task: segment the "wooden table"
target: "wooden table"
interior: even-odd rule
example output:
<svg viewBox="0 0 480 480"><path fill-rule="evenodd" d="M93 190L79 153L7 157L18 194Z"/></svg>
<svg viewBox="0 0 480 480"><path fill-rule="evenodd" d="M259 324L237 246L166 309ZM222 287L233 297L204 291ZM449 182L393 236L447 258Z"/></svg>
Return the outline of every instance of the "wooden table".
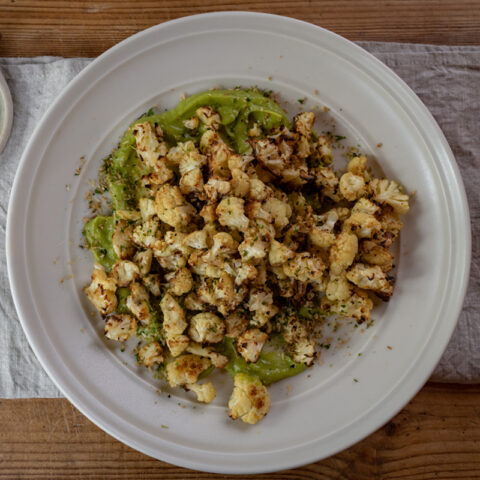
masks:
<svg viewBox="0 0 480 480"><path fill-rule="evenodd" d="M124 38L152 25L182 16L219 10L252 10L287 15L318 24L353 40L395 41L460 45L480 45L480 2L467 0L451 1L430 0L378 1L373 0L281 1L170 0L166 1L42 1L0 0L0 56L24 56L47 55L94 57ZM330 458L299 469L247 478L284 479L329 479L373 480L402 479L411 480L480 478L480 385L474 386L427 384L401 412L382 428L360 443ZM54 399L29 399L25 400L0 400L0 479L195 479L228 478L175 467L145 456L118 442L93 425L66 400Z"/></svg>

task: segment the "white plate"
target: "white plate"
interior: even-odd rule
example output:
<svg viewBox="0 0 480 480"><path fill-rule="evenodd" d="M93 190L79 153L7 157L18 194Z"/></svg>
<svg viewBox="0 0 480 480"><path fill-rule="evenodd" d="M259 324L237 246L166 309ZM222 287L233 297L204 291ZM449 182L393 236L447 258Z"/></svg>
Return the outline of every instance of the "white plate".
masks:
<svg viewBox="0 0 480 480"><path fill-rule="evenodd" d="M217 13L180 19L146 30L117 45L87 67L58 98L37 128L23 156L13 187L7 225L8 266L15 303L29 342L48 374L77 408L108 433L144 453L175 464L207 471L229 473L263 472L289 468L327 457L357 442L385 423L412 398L432 373L454 329L466 287L470 258L470 234L467 204L458 169L443 134L423 104L401 80L371 55L339 36L309 24L276 16L248 13ZM215 86L258 86L278 91L296 107L298 98L308 98L304 107L328 105L330 114L320 111L319 117L333 116L340 131L347 131L351 142L359 142L365 152L375 156L388 176L400 180L416 196L402 232L396 291L392 300L375 311L376 325L362 333L352 328L349 346L324 352L323 364L300 376L271 387L272 412L254 428L228 419L221 397L214 405L198 406L185 395L156 394L157 382L134 367L127 352L122 355L103 340L101 322L88 314L91 310L80 289L90 276L92 262L89 253L79 249L83 216L88 212L84 196L89 178L95 178L103 156L109 152L129 122L155 103L169 109L184 92L189 94ZM73 176L83 156L86 162L79 176ZM229 382L226 375L221 378L226 390Z"/></svg>

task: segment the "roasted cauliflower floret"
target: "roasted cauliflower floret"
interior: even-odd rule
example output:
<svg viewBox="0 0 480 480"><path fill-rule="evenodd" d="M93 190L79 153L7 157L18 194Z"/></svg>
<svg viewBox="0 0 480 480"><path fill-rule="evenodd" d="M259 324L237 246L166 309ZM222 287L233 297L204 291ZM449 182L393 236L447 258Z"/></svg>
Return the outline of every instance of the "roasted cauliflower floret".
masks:
<svg viewBox="0 0 480 480"><path fill-rule="evenodd" d="M265 200L272 190L261 180L258 178L254 177L250 179L250 189L248 193L248 197L253 200L261 201Z"/></svg>
<svg viewBox="0 0 480 480"><path fill-rule="evenodd" d="M134 262L126 260L120 260L113 265L111 272L117 283L118 287L124 287L136 280L137 280L140 275L140 269Z"/></svg>
<svg viewBox="0 0 480 480"><path fill-rule="evenodd" d="M191 251L190 247L186 246L184 241L186 237L186 234L174 231L167 231L162 241L157 242L153 253L161 266L165 269L170 270L175 270L186 266L188 257L190 255Z"/></svg>
<svg viewBox="0 0 480 480"><path fill-rule="evenodd" d="M126 314L114 314L116 315L111 315L107 318L105 326L105 336L110 339L122 342L128 340L129 337L135 333L136 325L135 318L130 315Z"/></svg>
<svg viewBox="0 0 480 480"><path fill-rule="evenodd" d="M370 312L373 307L373 302L366 292L359 289L358 288L350 297L345 300L337 301L330 301L327 297L323 297L321 303L322 309L331 314L335 314L345 318L352 318L356 320L360 323L364 321L368 321L370 318Z"/></svg>
<svg viewBox="0 0 480 480"><path fill-rule="evenodd" d="M320 248L327 249L335 243L335 238L334 229L337 223L340 219L338 209L332 209L322 215L312 215L309 226L309 239L313 245Z"/></svg>
<svg viewBox="0 0 480 480"><path fill-rule="evenodd" d="M295 128L296 132L300 133L303 136L309 139L311 137L313 125L315 121L315 114L312 112L304 112L297 115L294 120Z"/></svg>
<svg viewBox="0 0 480 480"><path fill-rule="evenodd" d="M166 293L159 304L162 311L164 319L163 324L164 329L167 335L177 335L182 334L188 325L185 319L185 312L181 306L170 293Z"/></svg>
<svg viewBox="0 0 480 480"><path fill-rule="evenodd" d="M211 129L216 130L218 129L221 122L221 118L219 114L214 111L210 106L204 106L206 107L201 107L196 110L196 113L201 122Z"/></svg>
<svg viewBox="0 0 480 480"><path fill-rule="evenodd" d="M183 295L187 293L192 289L194 284L192 276L188 268L179 268L181 269L169 273L165 275L165 279L167 280L170 292L174 295L179 296Z"/></svg>
<svg viewBox="0 0 480 480"><path fill-rule="evenodd" d="M385 273L380 266L369 266L361 263L357 263L347 272L346 277L352 283L363 289L374 291L378 296L384 300L388 300L393 294L393 282L389 279L387 277Z"/></svg>
<svg viewBox="0 0 480 480"><path fill-rule="evenodd" d="M286 262L283 268L284 273L289 277L300 281L301 282L311 282L320 281L326 268L326 266L320 257L315 256L308 252L304 252L300 253L296 253L292 259Z"/></svg>
<svg viewBox="0 0 480 480"><path fill-rule="evenodd" d="M207 198L209 202L217 202L221 198L227 195L231 192L232 188L230 181L217 177L211 177L204 186L204 190L206 194Z"/></svg>
<svg viewBox="0 0 480 480"><path fill-rule="evenodd" d="M209 139L210 143L206 148L205 152L207 155L207 161L209 173L214 176L218 176L228 178L230 177L230 171L228 165L229 159L234 153L215 131L215 134ZM202 136L202 141L208 132L208 131Z"/></svg>
<svg viewBox="0 0 480 480"><path fill-rule="evenodd" d="M231 170L232 179L230 180L231 186L231 190L233 195L239 197L246 197L250 190L250 179L248 175L240 169L236 168Z"/></svg>
<svg viewBox="0 0 480 480"><path fill-rule="evenodd" d="M185 120L182 122L185 127L186 128L190 130L195 130L198 128L199 124L199 118L197 117L192 117L189 119Z"/></svg>
<svg viewBox="0 0 480 480"><path fill-rule="evenodd" d="M176 358L167 364L166 371L167 379L171 387L190 385L196 383L200 374L211 366L211 361L207 358L191 354L185 354Z"/></svg>
<svg viewBox="0 0 480 480"><path fill-rule="evenodd" d="M203 312L192 317L190 321L190 327L188 332L193 341L200 343L218 343L223 339L225 331L225 323L216 315L209 312Z"/></svg>
<svg viewBox="0 0 480 480"><path fill-rule="evenodd" d="M214 304L220 313L225 316L237 307L243 300L247 290L243 287L235 288L233 277L226 272L222 272L218 281L215 282L213 286L213 292Z"/></svg>
<svg viewBox="0 0 480 480"><path fill-rule="evenodd" d="M321 192L323 196L330 198L335 201L340 201L339 191L338 193L339 180L332 169L328 167L318 167L315 171L315 182L318 188L319 187Z"/></svg>
<svg viewBox="0 0 480 480"><path fill-rule="evenodd" d="M270 398L266 387L257 379L241 373L235 375L234 380L234 389L228 403L231 419L240 419L244 422L250 424L255 424L267 414L270 408Z"/></svg>
<svg viewBox="0 0 480 480"><path fill-rule="evenodd" d="M139 269L141 275L145 275L149 273L151 268L153 253L151 249L147 249L143 251L137 251L133 258L133 260L137 265Z"/></svg>
<svg viewBox="0 0 480 480"><path fill-rule="evenodd" d="M369 179L369 175L367 171L367 157L363 155L361 156L356 156L352 158L349 162L347 166L347 171L358 176L362 176L367 182Z"/></svg>
<svg viewBox="0 0 480 480"><path fill-rule="evenodd" d="M114 251L118 258L123 259L127 259L134 255L135 251L135 247L132 241L133 227L129 225L127 221L123 220L117 220L115 223L115 228L112 237L112 244Z"/></svg>
<svg viewBox="0 0 480 480"><path fill-rule="evenodd" d="M203 357L209 358L215 367L221 369L225 367L229 363L229 358L223 355L216 352L213 346L203 346L197 343L190 342L186 350L187 352Z"/></svg>
<svg viewBox="0 0 480 480"><path fill-rule="evenodd" d="M264 326L273 316L277 314L279 310L273 301L273 293L268 287L264 286L263 288L251 288L248 301L248 307L251 312L253 312L253 316L250 321L251 325L258 327Z"/></svg>
<svg viewBox="0 0 480 480"><path fill-rule="evenodd" d="M142 247L147 249L152 247L156 244L157 240L156 236L158 231L159 225L159 221L157 217L152 217L140 225L137 225L134 229L132 235L132 239L134 243Z"/></svg>
<svg viewBox="0 0 480 480"><path fill-rule="evenodd" d="M295 252L282 243L272 239L270 246L269 257L269 261L271 265L276 266L285 264L289 260L295 256Z"/></svg>
<svg viewBox="0 0 480 480"><path fill-rule="evenodd" d="M342 196L349 201L353 201L357 199L366 194L366 185L363 176L356 175L350 172L347 172L341 176L339 183L339 190Z"/></svg>
<svg viewBox="0 0 480 480"><path fill-rule="evenodd" d="M257 328L256 328L246 330L246 331L237 337L237 350L240 354L247 362L251 362L255 363L258 359L264 345L268 338L268 335Z"/></svg>
<svg viewBox="0 0 480 480"><path fill-rule="evenodd" d="M304 324L296 317L289 317L282 331L284 338L288 345L290 351L291 351L293 360L310 366L313 362L315 357L315 343L309 334Z"/></svg>
<svg viewBox="0 0 480 480"><path fill-rule="evenodd" d="M249 319L246 313L237 311L232 313L225 318L226 332L225 332L228 337L235 338L242 334L248 327Z"/></svg>
<svg viewBox="0 0 480 480"><path fill-rule="evenodd" d="M138 356L140 360L143 365L149 368L160 364L164 362L164 357L162 349L158 342L155 341L150 343L143 346L138 352Z"/></svg>
<svg viewBox="0 0 480 480"><path fill-rule="evenodd" d="M360 243L359 252L359 260L364 263L374 265L378 265L385 272L390 271L393 267L393 254L383 247L370 240L365 240Z"/></svg>
<svg viewBox="0 0 480 480"><path fill-rule="evenodd" d="M223 226L229 227L233 229L237 229L241 231L246 229L249 224L249 220L244 211L244 200L238 197L228 196L221 200L216 209L216 214L217 214L219 223Z"/></svg>
<svg viewBox="0 0 480 480"><path fill-rule="evenodd" d="M137 282L132 282L129 287L130 291L130 295L126 299L126 306L132 313L143 325L150 323L151 319L151 315L149 305L149 297L147 292L145 288Z"/></svg>
<svg viewBox="0 0 480 480"><path fill-rule="evenodd" d="M409 210L409 205L408 203L409 199L408 195L404 194L399 184L394 181L390 181L386 179L373 179L369 185L373 192L373 197L375 201L381 204L388 204L393 208L394 212L400 215L407 213Z"/></svg>
<svg viewBox="0 0 480 480"><path fill-rule="evenodd" d="M164 185L157 191L155 198L155 206L158 217L164 222L176 229L181 230L185 228L196 214L196 211L193 206L186 201L178 186Z"/></svg>
<svg viewBox="0 0 480 480"><path fill-rule="evenodd" d="M91 284L84 290L91 302L102 315L107 315L115 311L118 301L115 293L117 288L115 279L107 275L103 267L99 264L95 263L93 272L91 278Z"/></svg>
<svg viewBox="0 0 480 480"><path fill-rule="evenodd" d="M340 273L342 274L337 275L331 274L328 280L326 291L326 295L329 300L334 301L338 300L339 301L345 300L351 296L353 288L352 284L349 283L346 276L344 272Z"/></svg>
<svg viewBox="0 0 480 480"><path fill-rule="evenodd" d="M286 202L280 200L274 197L270 197L265 200L263 204L263 209L272 215L274 220L274 224L276 229L281 230L289 224L289 220L292 214L292 209L290 205Z"/></svg>
<svg viewBox="0 0 480 480"><path fill-rule="evenodd" d="M172 356L177 357L183 353L188 347L190 343L190 340L188 336L183 334L167 334L166 343Z"/></svg>
<svg viewBox="0 0 480 480"><path fill-rule="evenodd" d="M216 396L216 390L214 386L211 382L207 382L203 384L196 384L198 383L190 384L186 385L186 389L194 392L197 397L197 401L204 403L209 403L213 401Z"/></svg>
<svg viewBox="0 0 480 480"><path fill-rule="evenodd" d="M155 205L155 201L150 198L144 197L139 200L139 207L141 215L142 221L145 222L151 218L156 214Z"/></svg>
<svg viewBox="0 0 480 480"><path fill-rule="evenodd" d="M159 142L155 132L149 122L145 122L134 125L133 134L135 136L136 144L136 150L138 154L148 167L153 168L158 164L167 153L167 145L163 142ZM171 179L174 172L171 172Z"/></svg>
<svg viewBox="0 0 480 480"><path fill-rule="evenodd" d="M377 218L379 219L381 226L381 231L375 234L375 239L382 247L388 248L392 245L393 241L398 237L400 231L403 226L403 224L398 215L391 206L385 205L382 209L381 215Z"/></svg>
<svg viewBox="0 0 480 480"><path fill-rule="evenodd" d="M204 228L203 230L198 230L191 233L186 236L183 241L183 244L190 247L194 249L208 249L210 245L209 238L207 232Z"/></svg>
<svg viewBox="0 0 480 480"><path fill-rule="evenodd" d="M185 195L195 194L199 196L203 196L204 187L204 183L203 174L200 168L196 168L187 172L180 178L179 185L181 193Z"/></svg>
<svg viewBox="0 0 480 480"><path fill-rule="evenodd" d="M160 276L159 274L148 274L142 277L142 282L143 284L150 293L154 296L160 296L162 292L162 288Z"/></svg>
<svg viewBox="0 0 480 480"><path fill-rule="evenodd" d="M330 270L333 274L337 275L348 268L353 262L358 250L358 241L357 236L349 232L342 232L337 237L335 243L331 248L330 253Z"/></svg>

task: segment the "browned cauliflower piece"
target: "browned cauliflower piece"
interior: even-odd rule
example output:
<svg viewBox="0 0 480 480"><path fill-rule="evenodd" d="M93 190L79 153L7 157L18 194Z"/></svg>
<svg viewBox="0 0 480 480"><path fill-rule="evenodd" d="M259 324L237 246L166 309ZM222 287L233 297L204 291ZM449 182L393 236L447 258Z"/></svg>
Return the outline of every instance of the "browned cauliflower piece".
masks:
<svg viewBox="0 0 480 480"><path fill-rule="evenodd" d="M192 340L198 343L217 343L223 340L225 330L225 325L222 319L221 319L216 315L210 312L204 312L193 316L190 320L190 325L188 333Z"/></svg>
<svg viewBox="0 0 480 480"><path fill-rule="evenodd" d="M287 320L282 330L283 336L288 345L289 349L291 352L294 361L308 365L313 363L315 356L315 343L305 326L298 318L291 316Z"/></svg>
<svg viewBox="0 0 480 480"><path fill-rule="evenodd" d="M218 216L218 220L221 225L229 227L233 229L237 229L241 231L246 229L249 224L249 220L244 211L244 200L240 198L231 196L227 196L221 200L216 209L216 213Z"/></svg>
<svg viewBox="0 0 480 480"><path fill-rule="evenodd" d="M233 195L237 197L245 197L249 194L250 190L250 179L247 173L243 172L240 168L235 168L231 170L232 179L230 180L231 186L231 190Z"/></svg>
<svg viewBox="0 0 480 480"><path fill-rule="evenodd" d="M141 250L137 251L133 258L133 260L137 265L139 269L141 275L145 275L149 273L151 268L153 253L151 249L147 249L142 251Z"/></svg>
<svg viewBox="0 0 480 480"><path fill-rule="evenodd" d="M164 357L162 349L159 343L155 341L153 341L139 349L138 355L142 364L148 368L164 363Z"/></svg>
<svg viewBox="0 0 480 480"><path fill-rule="evenodd" d="M313 125L315 121L315 114L312 112L302 112L296 116L294 120L295 128L296 132L309 139L311 138L312 133Z"/></svg>
<svg viewBox="0 0 480 480"><path fill-rule="evenodd" d="M123 220L116 220L115 224L115 228L112 237L112 244L114 251L118 258L123 259L127 259L134 255L135 251L135 247L132 241L133 229L131 225L129 225L127 221Z"/></svg>
<svg viewBox="0 0 480 480"><path fill-rule="evenodd" d="M149 305L149 297L147 292L145 288L140 284L136 282L132 282L129 287L130 291L130 295L126 299L126 306L139 321L144 325L150 324L151 319L151 315Z"/></svg>
<svg viewBox="0 0 480 480"><path fill-rule="evenodd" d="M300 253L296 253L292 259L286 262L283 268L284 273L289 277L302 282L309 282L320 281L326 268L326 266L319 256L315 256L309 252L302 252Z"/></svg>
<svg viewBox="0 0 480 480"><path fill-rule="evenodd" d="M214 386L210 381L202 384L193 383L195 384L189 384L185 386L187 390L193 391L197 397L197 401L204 403L209 403L213 401L216 396L216 390Z"/></svg>
<svg viewBox="0 0 480 480"><path fill-rule="evenodd" d="M243 422L250 424L255 424L267 414L270 408L270 398L267 389L258 379L249 376L243 373L237 373L234 378L234 389L228 403L231 418L236 419L240 418Z"/></svg>
<svg viewBox="0 0 480 480"><path fill-rule="evenodd" d="M126 260L119 260L112 266L111 273L115 279L119 287L124 287L136 280L137 280L140 275L140 269L134 262Z"/></svg>
<svg viewBox="0 0 480 480"><path fill-rule="evenodd" d="M116 315L111 315L107 318L105 326L105 336L110 339L123 342L127 340L131 335L135 333L136 325L135 318L130 315L126 314L114 314Z"/></svg>
<svg viewBox="0 0 480 480"><path fill-rule="evenodd" d="M339 190L342 196L349 201L354 201L361 197L367 193L366 185L363 176L356 175L350 172L347 172L341 176L339 183Z"/></svg>
<svg viewBox="0 0 480 480"><path fill-rule="evenodd" d="M165 279L167 280L169 287L170 292L174 295L179 296L183 295L187 293L193 288L194 284L192 276L189 269L184 267L177 270L169 273L165 275Z"/></svg>
<svg viewBox="0 0 480 480"><path fill-rule="evenodd" d="M196 214L195 208L189 203L185 199L178 186L164 185L158 189L155 198L155 207L158 217L165 223L181 231L185 228Z"/></svg>
<svg viewBox="0 0 480 480"><path fill-rule="evenodd" d="M339 180L332 169L328 167L317 167L315 170L315 182L317 186L320 190L323 196L330 198L337 203L340 199L339 190Z"/></svg>
<svg viewBox="0 0 480 480"><path fill-rule="evenodd" d="M204 190L206 194L208 201L213 203L219 201L223 197L227 195L231 192L232 188L230 181L223 179L219 177L211 177L204 186Z"/></svg>
<svg viewBox="0 0 480 480"><path fill-rule="evenodd" d="M361 156L356 156L352 158L349 162L347 166L347 171L355 175L363 177L366 182L369 180L370 176L367 171L367 157L363 155Z"/></svg>
<svg viewBox="0 0 480 480"><path fill-rule="evenodd" d="M386 275L380 266L371 266L360 263L356 263L346 274L346 278L354 284L363 289L374 291L378 296L384 300L388 300L393 294L393 283Z"/></svg>
<svg viewBox="0 0 480 480"><path fill-rule="evenodd" d="M221 369L225 367L229 363L229 358L223 355L216 352L213 346L203 346L197 343L191 342L190 343L186 350L187 352L203 357L209 358L215 367Z"/></svg>
<svg viewBox="0 0 480 480"><path fill-rule="evenodd" d="M257 328L256 328L246 330L246 331L237 337L237 350L240 355L248 362L255 363L258 359L264 345L268 338L268 335Z"/></svg>
<svg viewBox="0 0 480 480"><path fill-rule="evenodd" d="M232 313L225 318L226 332L225 332L228 337L235 338L242 334L248 327L249 319L246 313L237 311Z"/></svg>
<svg viewBox="0 0 480 480"><path fill-rule="evenodd" d="M197 117L199 118L201 122L209 128L217 131L221 123L221 119L220 115L216 112L209 106L204 106L206 107L201 107L196 110Z"/></svg>
<svg viewBox="0 0 480 480"><path fill-rule="evenodd" d="M160 296L162 291L161 279L159 274L148 274L142 277L142 282L146 289L154 296Z"/></svg>
<svg viewBox="0 0 480 480"><path fill-rule="evenodd" d="M163 327L168 337L169 334L176 335L181 334L184 332L188 325L185 319L185 313L182 307L172 295L166 292L160 303L160 307L164 316Z"/></svg>
<svg viewBox="0 0 480 480"><path fill-rule="evenodd" d="M271 265L276 266L282 265L295 256L295 252L282 243L272 239L270 246L269 257L269 261Z"/></svg>
<svg viewBox="0 0 480 480"><path fill-rule="evenodd" d="M393 254L387 249L379 245L375 242L370 240L363 240L359 246L359 260L363 263L374 265L378 265L385 272L390 271L393 267Z"/></svg>
<svg viewBox="0 0 480 480"><path fill-rule="evenodd" d="M326 295L329 300L334 301L340 301L345 300L351 296L353 288L353 284L350 284L344 272L340 273L342 274L337 275L331 274L329 277L326 289Z"/></svg>
<svg viewBox="0 0 480 480"><path fill-rule="evenodd" d="M191 252L191 248L186 245L184 241L186 237L185 233L173 231L167 231L162 241L157 241L153 252L157 260L162 267L167 270L176 270L185 267L189 256Z"/></svg>
<svg viewBox="0 0 480 480"><path fill-rule="evenodd" d="M330 270L332 273L337 275L348 268L353 262L358 250L358 241L357 236L349 232L342 232L337 237L335 243L331 248L330 253Z"/></svg>
<svg viewBox="0 0 480 480"><path fill-rule="evenodd" d="M394 181L390 181L386 179L373 179L369 185L373 192L373 197L375 201L381 204L387 204L391 206L396 214L401 215L407 213L409 210L409 196L403 193L401 186Z"/></svg>
<svg viewBox="0 0 480 480"><path fill-rule="evenodd" d="M156 245L157 240L156 236L159 228L159 221L157 217L152 217L141 224L136 226L133 231L132 235L132 239L135 244L144 248L148 249Z"/></svg>
<svg viewBox="0 0 480 480"><path fill-rule="evenodd" d="M273 217L274 223L276 229L281 230L289 224L289 220L292 214L292 209L288 203L284 201L278 199L274 197L269 197L264 201L263 205L263 209L269 213Z"/></svg>
<svg viewBox="0 0 480 480"><path fill-rule="evenodd" d="M331 314L335 314L345 318L352 318L361 323L370 319L370 312L373 307L373 302L366 292L359 289L356 289L354 293L349 298L339 301L331 301L326 297L322 297L321 305L322 309Z"/></svg>
<svg viewBox="0 0 480 480"><path fill-rule="evenodd" d="M264 326L272 317L278 313L279 309L273 302L273 293L266 285L261 288L252 288L249 293L248 306L249 310L254 313L250 321L251 325L258 327Z"/></svg>
<svg viewBox="0 0 480 480"><path fill-rule="evenodd" d="M91 302L102 315L107 315L115 311L117 306L116 287L116 280L108 275L100 264L95 263L93 272L91 278L91 284L85 288L85 292Z"/></svg>
<svg viewBox="0 0 480 480"><path fill-rule="evenodd" d="M196 383L200 374L211 366L211 361L207 358L192 354L185 354L176 358L167 364L166 371L167 379L171 387L190 385Z"/></svg>

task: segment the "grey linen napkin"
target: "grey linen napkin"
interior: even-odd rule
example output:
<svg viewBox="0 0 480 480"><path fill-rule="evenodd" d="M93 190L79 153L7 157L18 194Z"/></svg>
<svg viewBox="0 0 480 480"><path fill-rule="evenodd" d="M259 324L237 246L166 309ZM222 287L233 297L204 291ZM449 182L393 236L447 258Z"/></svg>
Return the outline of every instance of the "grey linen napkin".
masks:
<svg viewBox="0 0 480 480"><path fill-rule="evenodd" d="M458 326L446 351L432 377L434 381L469 383L480 383L480 324L477 313L480 306L480 176L477 171L480 155L480 137L477 126L480 109L480 47L455 47L365 42L359 42L361 46L369 51L399 74L420 97L433 114L448 139L460 168L466 187L472 221L473 247L472 267L468 292ZM0 301L1 317L0 354L0 398L39 397L57 397L62 395L44 372L27 343L17 316L10 293L5 257L5 230L8 199L16 168L29 137L44 112L58 94L91 60L44 57L31 59L0 59L0 66L12 92L15 114L12 134L5 150L0 156L0 228L2 232L0 239Z"/></svg>

